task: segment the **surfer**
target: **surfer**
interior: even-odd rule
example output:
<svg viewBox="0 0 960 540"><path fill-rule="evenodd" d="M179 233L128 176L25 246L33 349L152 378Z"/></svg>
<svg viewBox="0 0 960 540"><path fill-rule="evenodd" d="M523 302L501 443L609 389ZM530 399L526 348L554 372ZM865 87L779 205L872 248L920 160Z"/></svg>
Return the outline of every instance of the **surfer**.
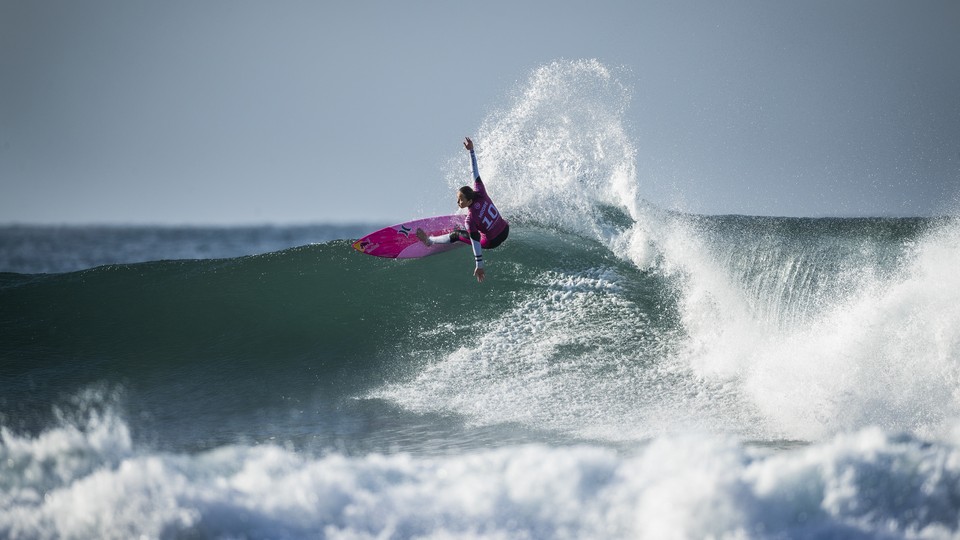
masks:
<svg viewBox="0 0 960 540"><path fill-rule="evenodd" d="M457 191L457 203L459 207L467 209L466 230L455 230L449 234L430 237L421 228L416 231L417 237L427 246L437 243L450 243L458 241L471 244L476 264L474 275L480 283L484 281L485 274L482 256L482 249L494 249L507 239L509 232L509 224L501 215L487 194L479 173L473 141L468 136L463 143L470 156L474 181L474 187L464 186Z"/></svg>

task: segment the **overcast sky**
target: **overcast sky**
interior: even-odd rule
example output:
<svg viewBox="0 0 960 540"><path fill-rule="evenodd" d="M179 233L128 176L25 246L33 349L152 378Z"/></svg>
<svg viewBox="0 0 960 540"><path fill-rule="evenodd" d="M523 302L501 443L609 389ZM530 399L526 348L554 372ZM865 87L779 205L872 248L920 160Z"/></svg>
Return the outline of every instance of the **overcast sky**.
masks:
<svg viewBox="0 0 960 540"><path fill-rule="evenodd" d="M918 215L955 212L960 173L960 1L888 1L875 0L671 2L615 1L276 1L0 0L0 223L133 223L200 224L339 222L387 222L454 210L445 165L462 154L461 139L476 130L539 67L559 59L595 59L615 69L633 95L624 122L635 147L641 195L657 205L701 213L811 216Z"/></svg>

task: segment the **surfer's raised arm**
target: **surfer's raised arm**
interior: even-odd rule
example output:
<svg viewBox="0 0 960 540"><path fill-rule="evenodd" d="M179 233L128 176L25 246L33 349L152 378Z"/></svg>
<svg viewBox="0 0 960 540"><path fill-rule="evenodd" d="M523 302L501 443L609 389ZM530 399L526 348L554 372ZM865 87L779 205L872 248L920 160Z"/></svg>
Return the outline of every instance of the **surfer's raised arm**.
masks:
<svg viewBox="0 0 960 540"><path fill-rule="evenodd" d="M467 136L463 143L470 156L475 188L464 186L457 191L457 204L459 208L468 210L465 222L466 230L457 230L437 236L429 236L421 229L416 230L416 236L427 246L439 243L465 242L472 246L476 265L474 275L480 283L485 279L485 273L482 255L482 249L493 249L505 241L509 233L509 223L504 219L488 196L480 178L473 141Z"/></svg>
<svg viewBox="0 0 960 540"><path fill-rule="evenodd" d="M476 156L474 149L474 144L470 137L466 137L463 143L464 147L469 151L470 155L473 174L473 177L475 181L480 178Z"/></svg>

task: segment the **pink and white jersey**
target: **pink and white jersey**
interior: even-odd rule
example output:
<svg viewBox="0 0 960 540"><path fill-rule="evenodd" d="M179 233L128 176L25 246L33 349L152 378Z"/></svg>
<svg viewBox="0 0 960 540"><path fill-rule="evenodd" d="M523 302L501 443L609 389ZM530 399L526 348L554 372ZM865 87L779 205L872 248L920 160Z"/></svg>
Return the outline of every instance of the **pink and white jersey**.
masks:
<svg viewBox="0 0 960 540"><path fill-rule="evenodd" d="M508 225L507 221L502 217L494 204L487 194L485 187L480 177L475 152L470 150L471 163L474 179L474 188L475 196L472 203L468 209L466 224L469 234L478 233L490 239L494 239L501 234Z"/></svg>
<svg viewBox="0 0 960 540"><path fill-rule="evenodd" d="M474 185L475 197L467 212L466 225L469 234L478 233L492 239L500 235L508 224L487 194L482 180L476 175Z"/></svg>

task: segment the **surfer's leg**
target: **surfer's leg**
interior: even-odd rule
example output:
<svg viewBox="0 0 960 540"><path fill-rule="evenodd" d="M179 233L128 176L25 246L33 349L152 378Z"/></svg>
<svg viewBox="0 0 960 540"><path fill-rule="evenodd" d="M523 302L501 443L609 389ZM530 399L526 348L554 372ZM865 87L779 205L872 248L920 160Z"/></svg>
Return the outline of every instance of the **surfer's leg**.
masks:
<svg viewBox="0 0 960 540"><path fill-rule="evenodd" d="M450 233L436 236L427 236L425 232L421 229L418 229L416 233L417 237L426 245L439 244L447 244L457 242L461 242L469 244L471 241L467 231L456 229Z"/></svg>
<svg viewBox="0 0 960 540"><path fill-rule="evenodd" d="M444 239L447 237L429 237L426 232L422 229L418 228L415 234L417 237L424 245L429 246L435 243L448 243L449 241Z"/></svg>
<svg viewBox="0 0 960 540"><path fill-rule="evenodd" d="M468 244L472 243L471 242L471 235L465 230L455 229L449 236L450 242L460 242ZM481 237L480 233L474 233L473 236L477 241L481 241Z"/></svg>
<svg viewBox="0 0 960 540"><path fill-rule="evenodd" d="M435 244L448 244L457 240L453 234L446 234L435 236L429 236L421 229L417 229L416 234L417 238L424 244L428 246Z"/></svg>

